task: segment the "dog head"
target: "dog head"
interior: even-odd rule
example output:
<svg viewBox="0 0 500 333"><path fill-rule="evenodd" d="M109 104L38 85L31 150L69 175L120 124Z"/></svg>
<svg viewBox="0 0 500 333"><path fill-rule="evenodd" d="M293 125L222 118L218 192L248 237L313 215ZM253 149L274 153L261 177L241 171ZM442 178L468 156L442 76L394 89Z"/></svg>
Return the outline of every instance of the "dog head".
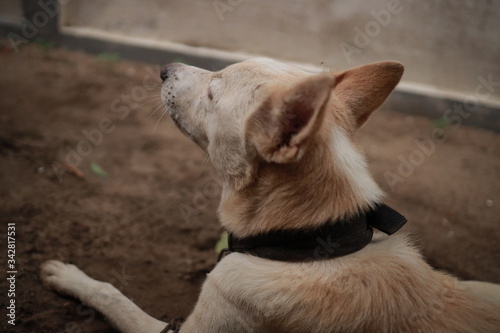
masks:
<svg viewBox="0 0 500 333"><path fill-rule="evenodd" d="M399 81L403 72L403 66L396 62L383 62L371 64L336 73L311 74L286 64L264 58L258 58L231 65L217 73L178 63L168 64L161 72L163 83L161 95L171 117L181 130L209 154L214 166L224 181L223 199L229 193L241 192L272 168L274 173L298 175L317 161L318 155L328 155L332 144L332 131L335 127L338 133L343 133L343 140L350 140L351 134L365 122L372 112L382 104ZM316 165L317 172L321 172L326 165Z"/></svg>
<svg viewBox="0 0 500 333"><path fill-rule="evenodd" d="M260 158L270 163L294 163L303 156L311 139L317 132L323 121L326 107L331 96L336 96L332 112L344 113L349 121L335 125L344 127L345 132L351 132L362 125L373 111L379 107L400 80L404 66L395 62L383 62L360 67L337 74L330 73L311 75L292 66L264 58L257 58L232 65L217 73L177 63L166 65L161 74L163 80L162 97L171 117L181 130L209 154L215 167L228 182L242 186L249 181L254 160Z"/></svg>

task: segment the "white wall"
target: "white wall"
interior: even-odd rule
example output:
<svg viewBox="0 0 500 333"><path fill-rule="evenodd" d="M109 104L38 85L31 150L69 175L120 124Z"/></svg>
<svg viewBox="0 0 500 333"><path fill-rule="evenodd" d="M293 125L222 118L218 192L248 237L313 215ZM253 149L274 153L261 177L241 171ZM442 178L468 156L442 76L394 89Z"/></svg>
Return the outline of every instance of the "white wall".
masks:
<svg viewBox="0 0 500 333"><path fill-rule="evenodd" d="M478 78L492 75L493 81L500 81L500 1L474 0L459 1L449 0L429 0L425 1L409 0L339 0L335 1L321 0L307 1L299 0L277 1L255 0L232 0L210 1L188 0L179 1L149 0L140 1L132 0L72 0L68 6L64 21L65 25L91 27L122 35L161 40L167 40L184 44L247 52L341 69L373 61L392 59L402 61L406 66L405 80L416 83L464 94L473 94L479 83ZM496 86L487 101L500 101L500 87Z"/></svg>
<svg viewBox="0 0 500 333"><path fill-rule="evenodd" d="M404 81L414 87L422 87L451 93L455 96L477 96L486 104L500 105L500 1L478 0L306 0L176 0L59 0L66 3L61 20L63 27L72 27L74 31L106 32L110 36L139 38L153 45L157 42L165 41L224 50L244 52L324 66L334 70L338 70L370 62L393 59L401 61L407 66ZM20 15L21 0L0 0L0 17L15 17ZM482 84L481 88L476 95L477 88Z"/></svg>

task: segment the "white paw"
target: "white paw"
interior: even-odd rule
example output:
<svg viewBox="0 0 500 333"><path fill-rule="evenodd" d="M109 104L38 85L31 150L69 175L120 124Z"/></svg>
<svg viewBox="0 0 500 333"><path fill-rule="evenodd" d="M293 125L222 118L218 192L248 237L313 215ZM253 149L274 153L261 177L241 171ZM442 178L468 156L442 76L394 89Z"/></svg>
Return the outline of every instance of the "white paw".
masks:
<svg viewBox="0 0 500 333"><path fill-rule="evenodd" d="M65 263L55 260L50 260L45 262L40 266L41 272L41 276L44 286L63 294L77 298L81 298L83 294L89 292L93 284L94 280L89 277L75 265Z"/></svg>

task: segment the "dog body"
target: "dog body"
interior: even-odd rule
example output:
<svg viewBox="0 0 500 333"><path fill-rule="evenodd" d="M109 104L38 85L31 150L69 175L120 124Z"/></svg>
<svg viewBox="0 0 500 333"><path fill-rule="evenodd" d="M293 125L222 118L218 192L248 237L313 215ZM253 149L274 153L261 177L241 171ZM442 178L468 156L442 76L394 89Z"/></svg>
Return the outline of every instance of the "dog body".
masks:
<svg viewBox="0 0 500 333"><path fill-rule="evenodd" d="M237 237L246 237L278 230L316 228L327 222L351 217L369 209L382 200L383 194L369 173L363 156L351 140L355 132L384 101L399 81L404 69L400 63L386 62L358 67L338 74L326 73L313 75L279 62L259 58L232 65L218 73L180 64L167 65L161 75L163 80L162 97L172 118L181 130L208 153L224 184L219 213L221 224ZM404 235L385 236L377 233L372 242L360 251L336 259L296 262L274 261L239 253L232 253L224 257L208 276L193 312L182 326L180 332L273 332L500 332L500 286L478 282L463 282L432 269ZM47 285L60 292L76 297L100 311L124 333L159 332L167 325L149 317L110 285L91 279L74 266L50 260L42 266L42 278Z"/></svg>

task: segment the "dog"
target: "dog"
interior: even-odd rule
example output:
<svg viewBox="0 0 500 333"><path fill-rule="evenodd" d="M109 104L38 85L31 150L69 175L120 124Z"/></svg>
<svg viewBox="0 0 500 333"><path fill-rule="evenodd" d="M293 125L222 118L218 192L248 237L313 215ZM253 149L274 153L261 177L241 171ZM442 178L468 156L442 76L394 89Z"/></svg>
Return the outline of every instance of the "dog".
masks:
<svg viewBox="0 0 500 333"><path fill-rule="evenodd" d="M483 282L464 282L430 267L405 234L399 232L389 236L377 230L372 236L373 211L385 210L378 221L382 226L390 220L381 217L397 213L381 205L384 195L369 173L364 156L351 140L356 131L385 100L399 82L404 70L402 63L389 61L370 64L335 73L312 74L287 64L265 58L258 58L237 63L217 72L177 63L167 65L161 72L163 82L161 95L171 117L181 131L207 152L224 185L218 214L221 224L230 233L233 244L207 277L194 310L180 328L181 333L302 332L500 332L500 286ZM149 332L154 333L179 331L179 327L159 321L147 315L111 285L92 279L75 266L52 260L41 265L41 278L46 286L60 293L74 297L103 313L118 330L125 333ZM338 232L331 233L338 241L320 237L322 230L334 230L338 224L347 229L360 224L365 238L351 242ZM300 247L303 236L328 246L313 249L309 243Z"/></svg>

